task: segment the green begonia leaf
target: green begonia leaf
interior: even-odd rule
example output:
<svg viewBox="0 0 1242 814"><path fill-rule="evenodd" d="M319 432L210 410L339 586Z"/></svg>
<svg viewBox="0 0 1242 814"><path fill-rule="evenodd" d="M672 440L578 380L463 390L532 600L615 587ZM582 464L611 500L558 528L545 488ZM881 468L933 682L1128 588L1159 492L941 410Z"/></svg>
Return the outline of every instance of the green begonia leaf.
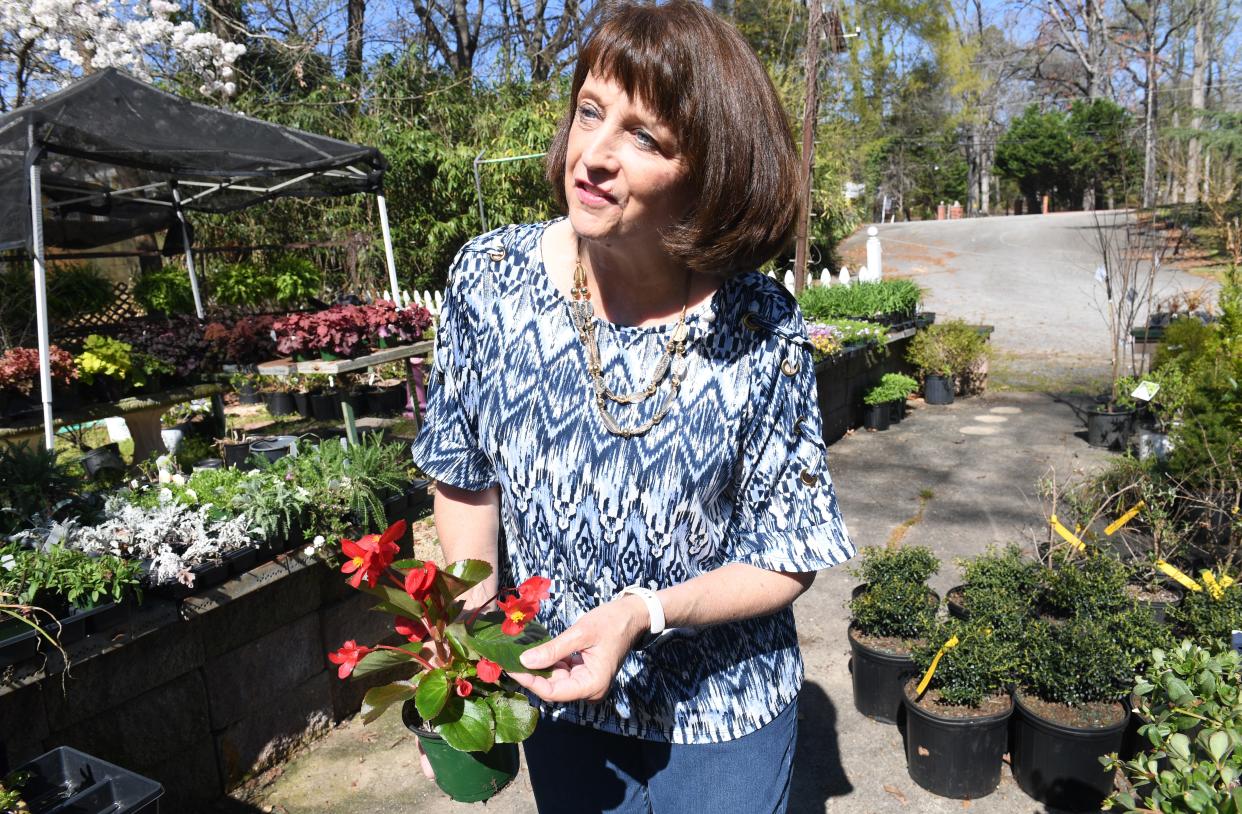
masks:
<svg viewBox="0 0 1242 814"><path fill-rule="evenodd" d="M524 672L546 676L550 672L529 670L520 663L520 655L527 650L550 639L545 628L534 622L527 624L521 633L515 636L506 635L502 630L503 614L495 611L480 615L465 631L465 641L478 653L499 665L508 672Z"/></svg>
<svg viewBox="0 0 1242 814"><path fill-rule="evenodd" d="M491 707L483 700L472 698L463 699L454 694L445 705L437 722L437 730L449 745L460 751L469 752L488 752L495 742L495 722Z"/></svg>
<svg viewBox="0 0 1242 814"><path fill-rule="evenodd" d="M429 722L442 712L449 694L449 682L446 674L443 669L436 669L425 674L419 683L415 697L416 707L424 721Z"/></svg>
<svg viewBox="0 0 1242 814"><path fill-rule="evenodd" d="M425 608L423 604L414 600L410 595L403 590L391 586L381 585L374 587L368 587L364 585L360 590L377 597L384 603L384 607L393 613L411 618L422 618Z"/></svg>
<svg viewBox="0 0 1242 814"><path fill-rule="evenodd" d="M500 743L517 743L523 741L532 734L538 721L539 714L537 709L533 707L525 696L519 693L495 693L486 699L491 708L495 719L496 741Z"/></svg>
<svg viewBox="0 0 1242 814"><path fill-rule="evenodd" d="M364 724L369 724L380 717L390 707L396 703L400 703L415 697L415 690L412 682L396 682L391 684L373 688L366 693L364 697L361 710Z"/></svg>
<svg viewBox="0 0 1242 814"><path fill-rule="evenodd" d="M412 659L408 658L390 650L374 650L360 660L352 673L352 678L358 678L399 665L411 664ZM422 644L410 643L412 644L401 645L399 649L414 655L420 651Z"/></svg>

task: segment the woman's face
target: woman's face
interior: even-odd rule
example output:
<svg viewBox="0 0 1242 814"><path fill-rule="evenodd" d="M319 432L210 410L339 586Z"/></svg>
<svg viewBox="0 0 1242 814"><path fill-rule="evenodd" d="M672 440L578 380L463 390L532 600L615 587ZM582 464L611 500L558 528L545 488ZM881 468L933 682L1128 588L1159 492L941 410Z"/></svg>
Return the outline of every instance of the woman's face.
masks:
<svg viewBox="0 0 1242 814"><path fill-rule="evenodd" d="M688 208L689 194L686 171L675 132L641 102L628 96L621 86L592 72L588 75L578 94L575 115L569 134L565 176L568 215L575 232L584 239L599 240L607 244L620 240L658 240L659 230L679 220Z"/></svg>

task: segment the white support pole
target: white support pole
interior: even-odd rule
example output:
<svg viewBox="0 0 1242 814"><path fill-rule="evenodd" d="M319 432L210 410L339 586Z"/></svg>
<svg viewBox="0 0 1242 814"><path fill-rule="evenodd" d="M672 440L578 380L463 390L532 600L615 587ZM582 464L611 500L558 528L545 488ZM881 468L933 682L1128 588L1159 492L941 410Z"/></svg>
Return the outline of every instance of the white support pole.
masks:
<svg viewBox="0 0 1242 814"><path fill-rule="evenodd" d="M882 279L882 248L877 227L872 226L867 229L868 238L866 242L867 268L871 274L873 279L877 281Z"/></svg>
<svg viewBox="0 0 1242 814"><path fill-rule="evenodd" d="M180 224L188 274L197 317L201 320L205 318L205 313L201 297L194 261L188 224L185 214L181 207L180 191L174 183L172 190L176 214Z"/></svg>
<svg viewBox="0 0 1242 814"><path fill-rule="evenodd" d="M44 424L44 437L46 449L53 450L55 441L54 437L52 407L52 384L50 364L50 348L43 225L40 167L37 159L30 166L30 188L32 227L32 255L34 267L34 278L39 351L41 396ZM32 127L30 137L32 148L34 140Z"/></svg>
<svg viewBox="0 0 1242 814"><path fill-rule="evenodd" d="M395 304L400 307L401 303L396 301L398 298L396 292L400 291L395 264L395 259L385 196L381 193L377 195L378 207L385 250L385 255L390 287L394 297Z"/></svg>

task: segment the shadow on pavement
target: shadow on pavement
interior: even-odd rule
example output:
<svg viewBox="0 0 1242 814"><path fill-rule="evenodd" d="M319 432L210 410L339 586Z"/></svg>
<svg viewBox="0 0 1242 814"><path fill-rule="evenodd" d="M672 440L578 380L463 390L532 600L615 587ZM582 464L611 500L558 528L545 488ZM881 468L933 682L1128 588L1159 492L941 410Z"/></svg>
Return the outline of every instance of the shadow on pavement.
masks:
<svg viewBox="0 0 1242 814"><path fill-rule="evenodd" d="M807 681L803 686L798 700L800 717L791 783L789 810L791 814L823 813L825 800L848 794L854 790L841 763L837 730L837 713L835 705L819 684Z"/></svg>

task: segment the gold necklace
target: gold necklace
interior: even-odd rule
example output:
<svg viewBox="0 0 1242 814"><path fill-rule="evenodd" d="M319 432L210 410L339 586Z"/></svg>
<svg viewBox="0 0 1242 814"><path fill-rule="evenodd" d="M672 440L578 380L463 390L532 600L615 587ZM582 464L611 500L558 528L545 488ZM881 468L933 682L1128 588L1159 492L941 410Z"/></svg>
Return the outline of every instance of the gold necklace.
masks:
<svg viewBox="0 0 1242 814"><path fill-rule="evenodd" d="M687 297L672 335L667 343L646 388L631 394L616 394L604 382L596 335L596 323L585 271L582 265L579 251L574 274L574 284L571 290L571 316L587 354L587 367L594 391L596 406L604 426L610 433L624 437L643 435L663 420L671 408L683 380L686 366L685 348L687 335L686 314L689 297L689 280L687 276ZM669 390L651 418L642 424L632 427L621 427L605 407L608 400L621 404L638 404L654 396L667 375L670 382ZM678 362L676 370L672 370L674 359Z"/></svg>

